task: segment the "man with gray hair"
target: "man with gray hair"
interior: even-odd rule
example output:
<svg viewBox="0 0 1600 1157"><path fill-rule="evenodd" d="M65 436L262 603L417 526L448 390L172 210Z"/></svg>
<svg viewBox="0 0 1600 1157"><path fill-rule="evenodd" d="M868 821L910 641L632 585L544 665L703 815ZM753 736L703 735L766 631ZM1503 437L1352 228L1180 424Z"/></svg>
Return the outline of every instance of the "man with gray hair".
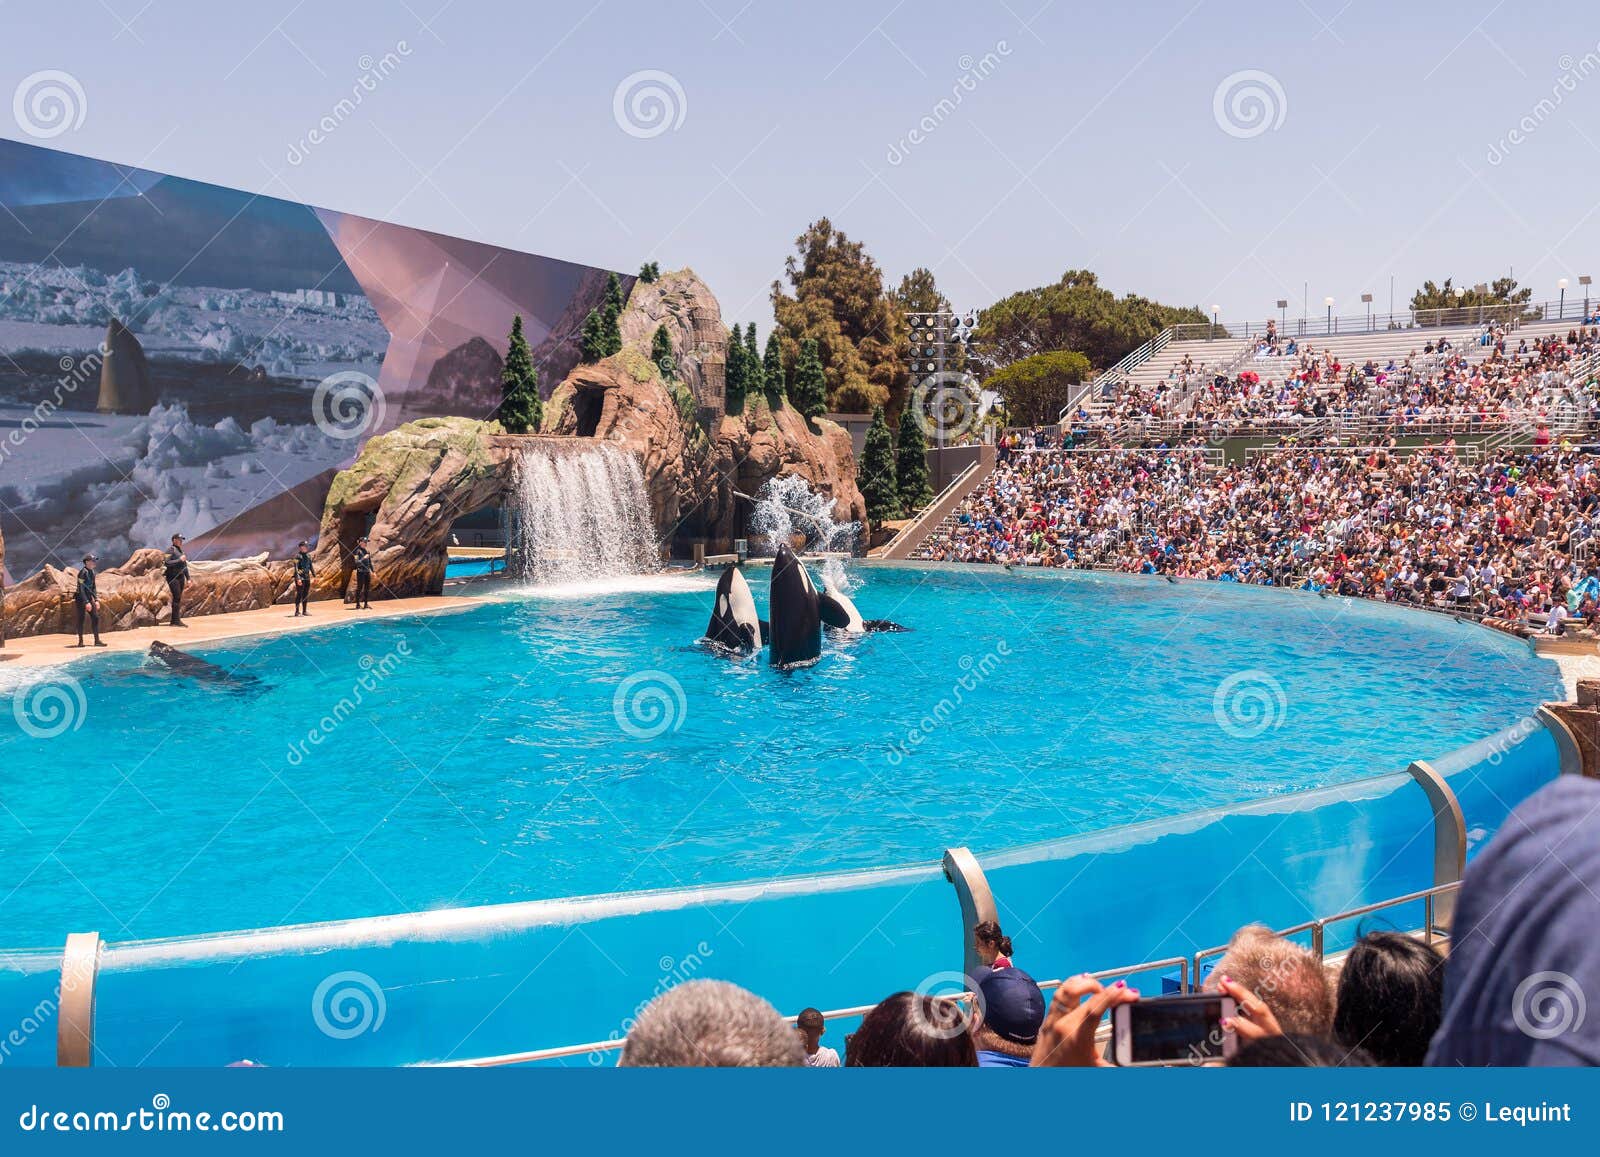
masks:
<svg viewBox="0 0 1600 1157"><path fill-rule="evenodd" d="M1325 969L1314 953L1257 923L1239 928L1204 985L1209 990L1217 990L1223 977L1250 990L1271 1010L1283 1032L1331 1036L1334 1013L1333 1001Z"/></svg>
<svg viewBox="0 0 1600 1157"><path fill-rule="evenodd" d="M622 1049L618 1067L802 1067L805 1063L804 1049L794 1028L765 1000L729 982L713 980L692 980L676 986L650 1002L641 1012Z"/></svg>

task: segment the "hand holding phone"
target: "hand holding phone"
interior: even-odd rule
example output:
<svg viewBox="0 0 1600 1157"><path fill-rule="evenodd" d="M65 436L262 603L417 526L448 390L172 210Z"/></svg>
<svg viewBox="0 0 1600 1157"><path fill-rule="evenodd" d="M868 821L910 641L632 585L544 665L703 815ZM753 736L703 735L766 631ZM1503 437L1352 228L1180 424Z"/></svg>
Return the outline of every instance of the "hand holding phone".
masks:
<svg viewBox="0 0 1600 1157"><path fill-rule="evenodd" d="M1153 998L1120 1005L1112 1010L1112 1058L1118 1066L1197 1064L1225 1061L1235 1055L1239 1034L1225 1030L1224 1022L1236 1019L1237 1000L1226 993L1197 993Z"/></svg>
<svg viewBox="0 0 1600 1157"><path fill-rule="evenodd" d="M1106 1011L1139 1000L1138 990L1126 987L1123 981L1107 988L1087 974L1066 979L1057 989L1042 1025L1031 1061L1031 1067L1091 1067L1110 1064L1101 1058L1095 1043L1095 1034Z"/></svg>

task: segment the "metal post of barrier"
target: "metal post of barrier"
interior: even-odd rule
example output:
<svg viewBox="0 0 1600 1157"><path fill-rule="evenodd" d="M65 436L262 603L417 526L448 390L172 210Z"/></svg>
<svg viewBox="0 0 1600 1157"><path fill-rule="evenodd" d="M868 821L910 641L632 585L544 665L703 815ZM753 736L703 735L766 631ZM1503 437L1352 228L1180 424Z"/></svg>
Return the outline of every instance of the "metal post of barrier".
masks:
<svg viewBox="0 0 1600 1157"><path fill-rule="evenodd" d="M1419 760L1411 763L1408 770L1427 795L1434 817L1434 887L1461 881L1466 857L1466 835L1464 816L1457 797L1441 775L1427 762ZM1435 905L1434 919L1442 926L1449 926L1454 916L1455 895L1440 895Z"/></svg>
<svg viewBox="0 0 1600 1157"><path fill-rule="evenodd" d="M1552 705L1546 704L1536 708L1535 718L1549 730L1556 744L1560 773L1582 775L1584 770L1582 750L1576 735L1563 719L1552 709Z"/></svg>
<svg viewBox="0 0 1600 1157"><path fill-rule="evenodd" d="M972 931L977 924L988 921L998 922L997 909L985 876L972 853L965 846L946 850L943 859L944 875L956 889L961 911L963 951L963 971L966 976L974 975L981 964Z"/></svg>
<svg viewBox="0 0 1600 1157"><path fill-rule="evenodd" d="M97 932L69 934L63 954L60 993L58 1006L57 1067L88 1067L92 1066L95 992L101 942Z"/></svg>

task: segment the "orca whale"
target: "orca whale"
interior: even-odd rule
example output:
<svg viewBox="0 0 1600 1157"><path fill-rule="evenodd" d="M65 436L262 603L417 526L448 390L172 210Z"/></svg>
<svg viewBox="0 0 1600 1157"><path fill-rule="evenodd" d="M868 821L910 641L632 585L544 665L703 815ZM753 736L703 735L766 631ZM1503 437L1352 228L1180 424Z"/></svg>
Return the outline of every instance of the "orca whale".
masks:
<svg viewBox="0 0 1600 1157"><path fill-rule="evenodd" d="M738 567L727 567L718 579L713 610L704 638L710 645L730 651L746 653L759 649L765 633L747 582Z"/></svg>
<svg viewBox="0 0 1600 1157"><path fill-rule="evenodd" d="M775 666L789 667L813 663L820 657L822 623L843 630L849 627L850 615L834 597L817 591L807 570L788 545L779 546L773 565L769 591L769 625L770 663Z"/></svg>
<svg viewBox="0 0 1600 1157"><path fill-rule="evenodd" d="M148 657L174 673L205 682L236 687L248 686L259 682L255 675L235 675L214 664L179 650L159 641L154 641L149 648Z"/></svg>
<svg viewBox="0 0 1600 1157"><path fill-rule="evenodd" d="M841 629L847 634L856 635L881 632L902 632L909 629L893 621L880 619L868 620L863 619L853 602L848 596L829 580L825 579L823 597L833 600L847 615L847 625Z"/></svg>

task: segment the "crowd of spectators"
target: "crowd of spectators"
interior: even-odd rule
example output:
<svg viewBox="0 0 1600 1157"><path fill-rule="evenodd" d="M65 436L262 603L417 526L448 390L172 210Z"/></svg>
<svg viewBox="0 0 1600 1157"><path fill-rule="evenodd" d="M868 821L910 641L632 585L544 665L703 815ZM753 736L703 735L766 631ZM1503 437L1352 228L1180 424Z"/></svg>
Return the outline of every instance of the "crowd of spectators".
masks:
<svg viewBox="0 0 1600 1157"><path fill-rule="evenodd" d="M1600 941L1591 935L1600 889L1600 782L1565 775L1523 802L1468 867L1458 897L1448 954L1416 936L1389 930L1367 931L1332 968L1313 951L1258 924L1239 929L1204 983L1207 991L1233 998L1236 1010L1214 1026L1217 1039L1238 1041L1226 1063L1237 1066L1591 1065L1600 1063L1600 1018L1586 1018L1532 987L1557 976L1568 994L1600 991ZM991 941L985 961L966 981L970 997L939 996L911 990L896 992L873 1007L845 1040L845 1067L1068 1067L1107 1065L1105 1019L1114 1007L1144 999L1123 980L1106 986L1084 973L1061 981L1048 1004L1040 985ZM823 1014L808 1008L794 1027L762 999L725 981L695 980L671 989L646 1007L625 1042L620 1063L626 1066L835 1066L838 1052L821 1045ZM1174 1064L1216 1063L1227 1050L1190 1054ZM978 946L1000 930L991 924L975 931Z"/></svg>
<svg viewBox="0 0 1600 1157"><path fill-rule="evenodd" d="M1586 326L1543 337L1515 337L1494 324L1459 348L1446 336L1427 340L1403 357L1346 361L1330 347L1265 335L1242 367L1229 374L1197 365L1188 356L1156 384L1125 383L1091 408L1085 405L1069 418L1074 438L1081 443L1110 435L1121 442L1141 436L1210 438L1299 429L1326 419L1360 420L1367 426L1465 432L1521 424L1548 424L1582 406L1588 418L1600 417L1600 396L1567 379L1572 366L1600 351L1600 328Z"/></svg>
<svg viewBox="0 0 1600 1157"><path fill-rule="evenodd" d="M1449 440L1433 446L1399 449L1391 441L1365 446L1279 445L1230 466L1200 448L1059 451L1018 445L1003 454L994 471L923 542L914 557L926 560L1117 570L1185 578L1305 588L1313 591L1448 608L1519 628L1544 627L1560 634L1574 620L1600 624L1600 571L1589 563L1589 541L1600 508L1600 478L1591 455L1566 445L1485 456Z"/></svg>

